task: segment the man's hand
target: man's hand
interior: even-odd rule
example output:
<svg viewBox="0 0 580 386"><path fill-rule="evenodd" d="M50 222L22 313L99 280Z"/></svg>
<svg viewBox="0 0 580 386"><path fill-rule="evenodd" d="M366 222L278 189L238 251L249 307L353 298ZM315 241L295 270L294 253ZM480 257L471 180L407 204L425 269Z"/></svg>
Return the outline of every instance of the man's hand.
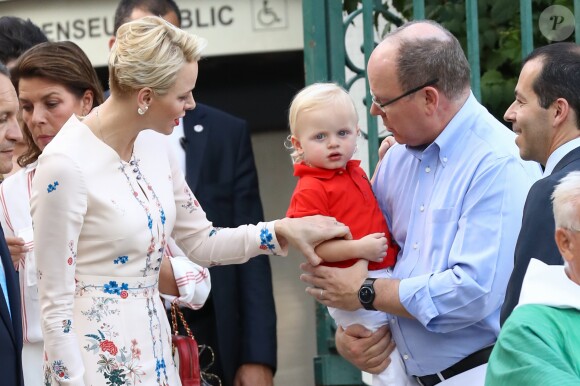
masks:
<svg viewBox="0 0 580 386"><path fill-rule="evenodd" d="M338 238L353 239L348 227L338 221L334 218L317 215L300 218L286 218L276 221L275 226L276 236L281 246L284 247L288 244L299 250L314 267L322 262L319 256L315 253L314 248L318 245L327 240Z"/></svg>
<svg viewBox="0 0 580 386"><path fill-rule="evenodd" d="M265 365L259 364L242 364L238 369L235 376L234 382L234 386L273 386L273 374L271 368Z"/></svg>
<svg viewBox="0 0 580 386"><path fill-rule="evenodd" d="M14 266L17 271L21 261L25 259L26 254L29 250L29 248L25 247L25 243L24 239L17 237L5 237Z"/></svg>
<svg viewBox="0 0 580 386"><path fill-rule="evenodd" d="M339 326L335 336L336 346L339 354L354 365L361 370L374 374L378 374L385 370L390 363L390 355L395 348L395 344L391 337L389 326L384 326L373 333L360 325L353 325L345 329Z"/></svg>
<svg viewBox="0 0 580 386"><path fill-rule="evenodd" d="M367 265L368 261L361 259L351 267L345 268L339 268L323 266L316 266L306 263L301 263L300 268L306 273L299 276L301 280L311 285L305 289L308 293L321 303L328 306L351 311L361 308L361 305L358 299L358 292L360 287L368 275Z"/></svg>

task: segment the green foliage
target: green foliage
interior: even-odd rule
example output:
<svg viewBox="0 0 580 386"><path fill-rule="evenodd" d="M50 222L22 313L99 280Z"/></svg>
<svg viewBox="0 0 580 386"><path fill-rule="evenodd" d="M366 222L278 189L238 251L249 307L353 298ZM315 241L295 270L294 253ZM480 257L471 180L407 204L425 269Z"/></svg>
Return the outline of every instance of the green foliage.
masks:
<svg viewBox="0 0 580 386"><path fill-rule="evenodd" d="M503 114L513 100L513 95L522 60L521 33L520 22L519 1L513 0L478 0L480 60L482 102L498 119L502 120ZM439 22L457 37L467 53L466 15L465 0L425 0L425 17ZM550 43L540 32L538 26L539 15L547 7L553 5L562 5L573 11L573 0L532 0L533 24L533 39L535 48ZM413 16L413 6L411 0L393 0L392 4L407 20L411 20ZM346 12L351 12L359 6L360 0L344 0L344 8ZM573 41L573 34L567 41Z"/></svg>

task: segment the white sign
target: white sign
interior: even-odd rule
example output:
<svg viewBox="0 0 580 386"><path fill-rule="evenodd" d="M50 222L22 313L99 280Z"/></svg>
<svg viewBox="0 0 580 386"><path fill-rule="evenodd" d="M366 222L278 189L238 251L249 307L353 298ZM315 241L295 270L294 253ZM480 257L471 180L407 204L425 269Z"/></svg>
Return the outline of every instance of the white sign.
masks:
<svg viewBox="0 0 580 386"><path fill-rule="evenodd" d="M205 56L225 55L292 50L301 50L303 46L302 0L177 0L181 12L183 29L202 36L210 42L204 52ZM31 0L0 2L0 15L9 15L29 19L40 27L51 41L71 40L76 43L86 52L94 66L106 65L108 54L108 42L114 27L114 13L119 0Z"/></svg>

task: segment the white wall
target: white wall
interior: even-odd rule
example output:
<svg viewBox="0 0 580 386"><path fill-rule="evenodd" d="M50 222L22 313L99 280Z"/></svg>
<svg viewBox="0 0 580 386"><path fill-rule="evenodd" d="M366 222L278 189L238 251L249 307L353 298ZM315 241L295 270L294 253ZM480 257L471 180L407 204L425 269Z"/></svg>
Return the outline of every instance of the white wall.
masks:
<svg viewBox="0 0 580 386"><path fill-rule="evenodd" d="M204 53L207 56L292 50L303 49L302 16L302 0L270 0L266 2L261 0L176 0L182 12L182 27L186 30L204 37L208 40L209 44ZM15 0L0 2L0 15L8 15L28 18L44 30L51 41L71 40L79 45L87 54L94 66L105 66L108 55L108 41L114 27L114 13L119 0ZM267 2L268 11L263 7Z"/></svg>

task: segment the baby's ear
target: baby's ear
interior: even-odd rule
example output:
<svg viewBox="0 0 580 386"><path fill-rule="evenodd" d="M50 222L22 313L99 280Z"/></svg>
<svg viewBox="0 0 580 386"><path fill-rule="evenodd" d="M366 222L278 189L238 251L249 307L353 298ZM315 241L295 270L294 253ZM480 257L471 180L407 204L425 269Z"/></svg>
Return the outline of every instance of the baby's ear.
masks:
<svg viewBox="0 0 580 386"><path fill-rule="evenodd" d="M301 143L293 134L290 139L293 147L296 150L302 150Z"/></svg>

